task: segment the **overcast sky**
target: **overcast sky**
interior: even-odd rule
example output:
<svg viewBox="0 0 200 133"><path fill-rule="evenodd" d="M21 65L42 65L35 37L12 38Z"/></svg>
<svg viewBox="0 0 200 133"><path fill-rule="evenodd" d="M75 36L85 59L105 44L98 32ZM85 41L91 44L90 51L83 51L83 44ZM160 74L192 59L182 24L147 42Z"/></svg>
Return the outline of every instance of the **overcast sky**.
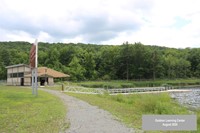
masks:
<svg viewBox="0 0 200 133"><path fill-rule="evenodd" d="M62 42L66 43L71 42L76 43L80 42L84 43L107 44L113 44L118 45L128 41L129 43L140 42L146 45L154 45L180 48L191 47L200 47L200 0L0 0L0 41L24 41L33 42L36 38L40 41L45 42Z"/></svg>

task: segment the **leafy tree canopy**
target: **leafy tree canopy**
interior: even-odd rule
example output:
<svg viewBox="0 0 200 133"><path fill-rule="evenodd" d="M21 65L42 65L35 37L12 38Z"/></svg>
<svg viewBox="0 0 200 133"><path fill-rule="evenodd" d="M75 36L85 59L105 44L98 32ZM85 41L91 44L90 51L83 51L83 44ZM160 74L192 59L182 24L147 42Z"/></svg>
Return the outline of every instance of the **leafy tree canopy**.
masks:
<svg viewBox="0 0 200 133"><path fill-rule="evenodd" d="M52 44L40 42L39 47L38 58L39 66L46 66L53 69L69 74L71 76L70 80L74 80L78 81L83 80L106 80L117 79L121 80L125 79L129 80L138 79L136 80L149 79L167 78L171 79L176 78L181 78L200 77L200 49L197 48L193 49L185 48L187 49L178 49L154 46L143 45L141 42L132 44L127 43L119 46L109 45L105 45L83 44L82 43L76 44L71 43L67 44L61 43L56 43ZM29 52L31 48L31 44L27 42L0 42L0 79L6 79L6 71L5 67L11 65L24 63L25 64L29 64Z"/></svg>

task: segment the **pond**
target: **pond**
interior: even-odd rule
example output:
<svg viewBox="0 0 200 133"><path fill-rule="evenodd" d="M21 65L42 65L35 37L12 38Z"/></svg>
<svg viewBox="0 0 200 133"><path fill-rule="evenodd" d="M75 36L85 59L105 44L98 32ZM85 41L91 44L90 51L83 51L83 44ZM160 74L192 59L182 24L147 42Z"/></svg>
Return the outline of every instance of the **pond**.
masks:
<svg viewBox="0 0 200 133"><path fill-rule="evenodd" d="M192 91L182 92L170 92L171 97L175 99L181 104L187 107L191 108L200 109L200 88L198 89L194 88L196 89L189 88L191 89L187 89Z"/></svg>

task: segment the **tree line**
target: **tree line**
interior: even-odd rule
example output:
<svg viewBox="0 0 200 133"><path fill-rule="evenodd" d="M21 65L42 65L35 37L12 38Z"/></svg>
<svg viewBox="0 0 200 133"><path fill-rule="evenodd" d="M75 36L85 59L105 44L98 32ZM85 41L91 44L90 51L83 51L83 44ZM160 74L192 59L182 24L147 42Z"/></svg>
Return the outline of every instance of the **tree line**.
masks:
<svg viewBox="0 0 200 133"><path fill-rule="evenodd" d="M39 66L45 66L62 72L71 75L70 80L76 81L91 80L143 80L150 79L148 80L163 79L188 78L196 77L195 78L200 77L200 48L191 48L179 49L155 46L144 45L140 42L132 44L129 44L128 42L121 45L108 45L86 44L79 43L77 44L70 43L66 44L62 43L53 43L53 44L41 42L39 43L38 60ZM31 44L27 42L0 42L0 79L6 79L6 71L5 67L10 65L19 64L29 64L29 55Z"/></svg>

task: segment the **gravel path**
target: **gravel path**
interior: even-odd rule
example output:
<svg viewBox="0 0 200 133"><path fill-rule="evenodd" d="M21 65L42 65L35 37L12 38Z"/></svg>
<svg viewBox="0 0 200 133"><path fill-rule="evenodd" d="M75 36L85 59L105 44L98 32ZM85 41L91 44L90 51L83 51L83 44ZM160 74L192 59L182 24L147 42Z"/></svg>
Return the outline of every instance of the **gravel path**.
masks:
<svg viewBox="0 0 200 133"><path fill-rule="evenodd" d="M79 100L75 98L62 93L58 91L45 89L40 89L47 92L48 92L57 96L63 101L68 111L67 115L67 119L70 123L70 128L65 132L68 133L132 133L135 131L132 129L127 127L118 121L108 112L98 108L98 107L90 105L87 103L83 101Z"/></svg>

